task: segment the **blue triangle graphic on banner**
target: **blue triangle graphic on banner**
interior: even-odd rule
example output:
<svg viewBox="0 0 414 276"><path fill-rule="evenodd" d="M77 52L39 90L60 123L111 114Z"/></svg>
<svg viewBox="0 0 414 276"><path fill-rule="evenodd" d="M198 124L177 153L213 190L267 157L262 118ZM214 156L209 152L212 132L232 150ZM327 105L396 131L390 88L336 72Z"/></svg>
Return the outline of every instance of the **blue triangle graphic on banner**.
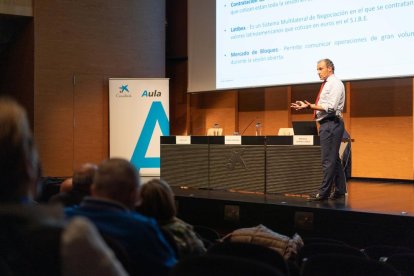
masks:
<svg viewBox="0 0 414 276"><path fill-rule="evenodd" d="M169 123L168 118L164 109L161 102L157 101L154 101L151 106L147 117L144 124L142 131L135 148L131 159L131 163L138 169L143 168L160 168L160 157L151 157L145 158L157 121L161 129L162 135L167 136L169 135Z"/></svg>

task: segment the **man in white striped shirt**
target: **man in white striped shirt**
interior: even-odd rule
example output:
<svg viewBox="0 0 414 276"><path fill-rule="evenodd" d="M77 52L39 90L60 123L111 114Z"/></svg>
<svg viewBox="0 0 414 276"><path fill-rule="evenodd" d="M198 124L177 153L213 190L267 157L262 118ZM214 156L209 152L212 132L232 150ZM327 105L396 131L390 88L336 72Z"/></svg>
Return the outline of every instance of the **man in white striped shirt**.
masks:
<svg viewBox="0 0 414 276"><path fill-rule="evenodd" d="M297 110L308 108L313 109L315 120L320 123L319 133L322 157L323 179L321 185L317 194L311 197L311 200L321 201L329 198L333 200L345 197L346 189L345 177L339 155L339 151L344 131L344 123L342 119L342 113L345 101L345 89L343 83L334 74L335 67L333 63L330 59L322 59L317 64L317 70L319 77L323 82L319 93L314 104L307 101L297 101L290 106Z"/></svg>

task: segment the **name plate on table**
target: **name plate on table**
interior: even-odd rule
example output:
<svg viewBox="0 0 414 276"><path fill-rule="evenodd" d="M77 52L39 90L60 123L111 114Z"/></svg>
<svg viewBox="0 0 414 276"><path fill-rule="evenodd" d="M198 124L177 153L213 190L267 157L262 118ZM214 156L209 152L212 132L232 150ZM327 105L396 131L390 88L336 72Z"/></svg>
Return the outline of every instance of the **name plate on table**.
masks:
<svg viewBox="0 0 414 276"><path fill-rule="evenodd" d="M191 136L176 136L176 144L191 144Z"/></svg>
<svg viewBox="0 0 414 276"><path fill-rule="evenodd" d="M293 145L308 145L313 146L314 144L314 136L312 135L294 135L293 138Z"/></svg>
<svg viewBox="0 0 414 276"><path fill-rule="evenodd" d="M241 145L241 136L225 136L225 144L228 145Z"/></svg>

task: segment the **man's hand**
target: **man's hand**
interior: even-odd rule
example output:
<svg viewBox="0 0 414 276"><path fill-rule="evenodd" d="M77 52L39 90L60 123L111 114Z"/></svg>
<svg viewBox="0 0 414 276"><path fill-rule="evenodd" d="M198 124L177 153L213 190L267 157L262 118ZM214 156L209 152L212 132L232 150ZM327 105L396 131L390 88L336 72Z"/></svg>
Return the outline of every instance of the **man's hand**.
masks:
<svg viewBox="0 0 414 276"><path fill-rule="evenodd" d="M310 104L306 101L296 101L295 103L291 103L291 108L294 108L295 110L299 110L308 108Z"/></svg>
<svg viewBox="0 0 414 276"><path fill-rule="evenodd" d="M306 100L303 102L306 102L304 103L308 105L308 108L313 109L314 109L315 105L316 104L312 104Z"/></svg>

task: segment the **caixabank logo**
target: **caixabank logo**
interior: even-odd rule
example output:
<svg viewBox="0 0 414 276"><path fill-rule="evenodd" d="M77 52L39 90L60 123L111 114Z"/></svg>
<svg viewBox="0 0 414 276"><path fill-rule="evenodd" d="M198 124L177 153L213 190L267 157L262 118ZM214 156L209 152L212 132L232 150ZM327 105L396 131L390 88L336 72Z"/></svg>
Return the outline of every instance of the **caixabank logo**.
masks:
<svg viewBox="0 0 414 276"><path fill-rule="evenodd" d="M246 165L246 163L243 158L244 150L246 149L242 149L240 150L232 150L229 154L227 159L226 168L230 170L233 170L240 167L243 169L248 169Z"/></svg>
<svg viewBox="0 0 414 276"><path fill-rule="evenodd" d="M121 84L120 88L119 86L119 90L118 93L114 96L117 97L132 97L132 95L131 95L127 84Z"/></svg>

